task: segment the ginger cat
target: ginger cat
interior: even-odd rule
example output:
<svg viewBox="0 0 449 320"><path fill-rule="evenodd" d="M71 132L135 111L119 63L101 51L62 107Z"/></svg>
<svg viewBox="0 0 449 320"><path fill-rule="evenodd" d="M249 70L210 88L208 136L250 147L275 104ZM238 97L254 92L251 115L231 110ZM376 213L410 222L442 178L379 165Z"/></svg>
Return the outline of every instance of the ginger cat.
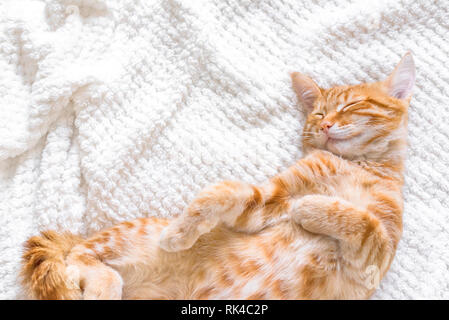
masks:
<svg viewBox="0 0 449 320"><path fill-rule="evenodd" d="M378 280L384 276L392 261L401 235L403 202L401 190L403 183L403 165L406 147L407 114L415 79L415 68L412 55L407 53L386 81L325 89L319 88L311 79L298 73L292 73L293 86L308 115L303 134L304 157L287 170L259 186L241 182L224 182L204 189L182 215L172 221L158 218L143 218L119 224L85 240L69 233L45 232L26 241L22 273L23 281L31 297L39 299L365 299L372 295Z"/></svg>

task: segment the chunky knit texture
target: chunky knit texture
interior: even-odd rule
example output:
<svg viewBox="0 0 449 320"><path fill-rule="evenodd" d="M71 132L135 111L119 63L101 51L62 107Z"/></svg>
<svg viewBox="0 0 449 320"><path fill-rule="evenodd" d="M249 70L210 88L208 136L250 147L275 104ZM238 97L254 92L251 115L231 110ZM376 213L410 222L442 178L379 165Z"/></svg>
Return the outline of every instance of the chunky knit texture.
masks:
<svg viewBox="0 0 449 320"><path fill-rule="evenodd" d="M405 194L404 233L393 265L373 298L449 298L449 168L449 111L448 106L449 86L448 60L449 1L404 0L396 1L334 0L274 0L270 1L236 0L195 1L187 0L131 1L74 0L4 1L0 6L0 298L21 298L17 277L23 240L43 229L70 230L84 235L127 219L148 215L177 216L201 188L224 179L236 179L254 183L260 182L284 169L301 156L300 134L303 118L290 85L289 71L300 71L316 79L321 86L383 79L408 49L413 52L417 67L417 83L410 111L409 142Z"/></svg>

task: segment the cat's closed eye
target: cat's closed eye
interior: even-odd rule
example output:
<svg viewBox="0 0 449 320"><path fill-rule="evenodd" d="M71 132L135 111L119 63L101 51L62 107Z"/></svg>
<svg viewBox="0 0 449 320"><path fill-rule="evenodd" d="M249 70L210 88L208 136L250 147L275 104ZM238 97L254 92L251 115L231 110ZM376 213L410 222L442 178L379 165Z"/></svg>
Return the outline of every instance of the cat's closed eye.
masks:
<svg viewBox="0 0 449 320"><path fill-rule="evenodd" d="M339 111L343 112L347 111L349 108L355 105L365 101L366 100L357 100L359 101L355 101L348 104L339 106L337 109L338 113Z"/></svg>
<svg viewBox="0 0 449 320"><path fill-rule="evenodd" d="M323 119L324 118L324 114L322 113L316 113L312 114L315 115L313 116L319 119Z"/></svg>

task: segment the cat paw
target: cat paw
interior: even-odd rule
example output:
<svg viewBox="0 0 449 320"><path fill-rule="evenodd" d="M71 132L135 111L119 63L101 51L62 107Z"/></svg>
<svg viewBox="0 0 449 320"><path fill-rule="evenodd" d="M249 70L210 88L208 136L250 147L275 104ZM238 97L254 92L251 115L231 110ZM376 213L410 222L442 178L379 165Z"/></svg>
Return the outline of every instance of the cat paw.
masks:
<svg viewBox="0 0 449 320"><path fill-rule="evenodd" d="M96 270L91 270L91 278L88 279L84 290L83 296L84 300L121 300L122 298L123 281L121 277L118 272L109 268L103 268Z"/></svg>
<svg viewBox="0 0 449 320"><path fill-rule="evenodd" d="M175 220L164 229L162 231L159 242L159 246L164 250L170 252L175 252L189 249L193 246L200 236L211 231L218 223L218 218L206 219L200 216L188 216L186 217L182 217Z"/></svg>
<svg viewBox="0 0 449 320"><path fill-rule="evenodd" d="M301 225L307 222L308 219L314 219L318 213L318 212L323 211L324 204L323 203L322 196L312 195L307 195L292 202L290 207L289 212L294 222L295 222Z"/></svg>
<svg viewBox="0 0 449 320"><path fill-rule="evenodd" d="M195 226L184 225L174 222L163 229L160 238L159 242L159 246L164 250L168 252L175 252L189 249L195 243L198 238L200 234Z"/></svg>

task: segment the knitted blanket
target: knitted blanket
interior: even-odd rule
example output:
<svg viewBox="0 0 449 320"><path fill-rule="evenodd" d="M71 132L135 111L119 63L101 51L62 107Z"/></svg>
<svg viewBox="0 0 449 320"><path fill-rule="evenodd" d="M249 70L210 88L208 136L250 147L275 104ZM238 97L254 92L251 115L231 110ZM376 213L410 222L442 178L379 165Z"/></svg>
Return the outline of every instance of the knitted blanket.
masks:
<svg viewBox="0 0 449 320"><path fill-rule="evenodd" d="M403 0L387 1L343 0L156 0L146 1L120 0L1 0L0 9L0 298L12 299L22 297L17 277L23 241L44 229L70 230L85 235L118 222L142 216L177 216L202 187L226 179L238 179L257 184L286 168L302 155L300 134L304 118L291 88L289 72L300 71L312 77L322 86L380 80L387 76L407 49L413 52L417 67L417 83L409 117L409 144L405 190L404 232L394 261L373 299L449 298L449 167L449 109L448 105L449 85L448 59L449 1Z"/></svg>

